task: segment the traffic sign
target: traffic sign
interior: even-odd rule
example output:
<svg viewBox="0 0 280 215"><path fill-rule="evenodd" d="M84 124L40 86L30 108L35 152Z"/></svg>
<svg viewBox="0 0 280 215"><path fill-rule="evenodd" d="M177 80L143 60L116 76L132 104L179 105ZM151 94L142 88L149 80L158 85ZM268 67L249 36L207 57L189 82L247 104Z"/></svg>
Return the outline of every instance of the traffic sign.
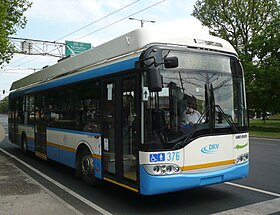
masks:
<svg viewBox="0 0 280 215"><path fill-rule="evenodd" d="M66 46L65 51L65 55L67 56L72 55L76 55L81 53L89 49L91 49L91 43L87 43L71 41L65 41Z"/></svg>

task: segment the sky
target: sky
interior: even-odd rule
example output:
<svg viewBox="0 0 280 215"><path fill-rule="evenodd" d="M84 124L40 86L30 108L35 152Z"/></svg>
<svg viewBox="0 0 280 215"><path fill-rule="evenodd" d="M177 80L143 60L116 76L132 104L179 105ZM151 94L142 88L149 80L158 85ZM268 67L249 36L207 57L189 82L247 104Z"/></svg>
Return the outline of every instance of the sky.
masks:
<svg viewBox="0 0 280 215"><path fill-rule="evenodd" d="M208 29L202 26L198 20L191 16L195 0L99 0L34 0L31 8L26 11L25 15L28 21L26 27L18 30L16 35L10 35L15 37L51 41L65 43L65 40L90 43L95 47L119 36L141 27L141 22L129 19L130 16L137 19L152 20L156 23L145 22L143 27L163 28L172 30L179 28L200 33L208 33ZM13 59L0 70L0 100L8 95L10 87L13 82L22 78L34 72L47 65L52 65L56 63L59 58L55 57L16 54ZM80 32L76 30L83 28ZM2 93L5 89L5 94Z"/></svg>

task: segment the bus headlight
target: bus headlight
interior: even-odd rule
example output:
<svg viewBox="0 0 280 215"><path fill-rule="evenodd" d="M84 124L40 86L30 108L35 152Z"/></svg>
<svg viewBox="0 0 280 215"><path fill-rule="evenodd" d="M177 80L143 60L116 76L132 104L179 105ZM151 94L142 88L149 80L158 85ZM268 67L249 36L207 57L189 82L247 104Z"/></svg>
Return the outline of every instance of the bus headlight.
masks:
<svg viewBox="0 0 280 215"><path fill-rule="evenodd" d="M236 158L235 163L235 164L239 165L237 164L242 164L248 162L249 158L249 154L247 153L245 153L240 155Z"/></svg>
<svg viewBox="0 0 280 215"><path fill-rule="evenodd" d="M144 168L149 174L154 175L165 175L178 174L182 171L181 170L180 166L179 166L175 164L157 164L153 165L143 165Z"/></svg>

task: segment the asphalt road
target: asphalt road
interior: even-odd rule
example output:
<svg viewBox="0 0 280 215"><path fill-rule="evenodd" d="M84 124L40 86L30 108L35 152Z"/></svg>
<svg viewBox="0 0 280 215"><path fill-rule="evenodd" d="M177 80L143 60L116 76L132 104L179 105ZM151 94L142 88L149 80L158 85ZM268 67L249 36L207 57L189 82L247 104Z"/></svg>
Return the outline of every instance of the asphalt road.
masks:
<svg viewBox="0 0 280 215"><path fill-rule="evenodd" d="M57 163L44 161L31 155L27 156L22 155L19 147L12 144L6 139L0 145L1 148L23 161L58 183L68 188L65 190L18 162L15 162L17 166L33 178L79 211L84 214L91 214L97 212L91 207L91 203L100 207L112 214L210 214L214 213L229 214L239 214L245 211L251 211L258 214L280 213L280 151L280 140L270 139L250 138L250 174L248 178L228 183L215 185L177 192L153 196L140 196L133 192L106 182L101 182L95 187L89 187L76 178L73 170ZM0 123L5 124L5 117L0 114ZM238 187L235 185L242 185L245 187ZM72 190L70 194L67 190Z"/></svg>

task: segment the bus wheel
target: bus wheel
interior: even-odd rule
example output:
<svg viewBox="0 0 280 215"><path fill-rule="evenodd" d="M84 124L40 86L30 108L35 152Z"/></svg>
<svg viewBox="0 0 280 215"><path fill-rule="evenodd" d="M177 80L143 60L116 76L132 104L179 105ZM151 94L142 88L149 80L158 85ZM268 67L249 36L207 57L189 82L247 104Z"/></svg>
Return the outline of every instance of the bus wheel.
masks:
<svg viewBox="0 0 280 215"><path fill-rule="evenodd" d="M80 174L78 175L81 175L84 182L90 185L94 185L97 183L97 179L94 174L94 163L90 151L86 149L83 149L79 157L79 162L78 160L80 167L79 165Z"/></svg>
<svg viewBox="0 0 280 215"><path fill-rule="evenodd" d="M21 150L24 155L27 155L28 153L28 149L27 140L25 135L23 135L21 139Z"/></svg>

